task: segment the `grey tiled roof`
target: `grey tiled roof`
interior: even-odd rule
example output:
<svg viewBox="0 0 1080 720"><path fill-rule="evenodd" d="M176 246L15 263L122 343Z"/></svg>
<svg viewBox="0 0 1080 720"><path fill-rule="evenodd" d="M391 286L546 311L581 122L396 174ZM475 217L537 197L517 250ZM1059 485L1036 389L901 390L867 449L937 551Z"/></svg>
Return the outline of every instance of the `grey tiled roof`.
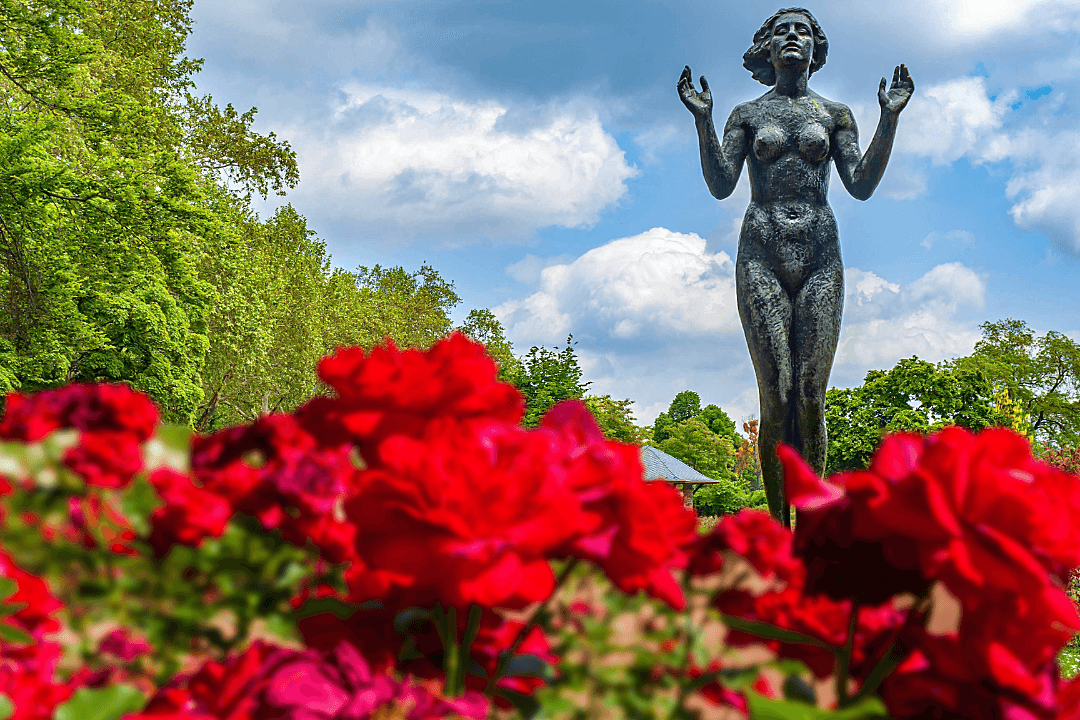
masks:
<svg viewBox="0 0 1080 720"><path fill-rule="evenodd" d="M717 481L704 475L678 459L653 447L645 446L641 448L641 458L645 471L645 480L663 479L672 482L716 483Z"/></svg>

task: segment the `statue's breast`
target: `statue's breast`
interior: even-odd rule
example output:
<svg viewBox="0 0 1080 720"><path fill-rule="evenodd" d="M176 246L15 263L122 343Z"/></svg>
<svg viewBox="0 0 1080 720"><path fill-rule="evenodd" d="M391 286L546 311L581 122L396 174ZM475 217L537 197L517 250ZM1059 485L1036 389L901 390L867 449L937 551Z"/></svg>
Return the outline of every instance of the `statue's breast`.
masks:
<svg viewBox="0 0 1080 720"><path fill-rule="evenodd" d="M809 162L816 164L825 160L829 153L830 146L828 133L825 127L816 121L808 121L798 126L794 133L778 124L767 124L758 129L755 133L753 144L753 151L756 158L763 163L775 162L789 150L797 148L799 155Z"/></svg>
<svg viewBox="0 0 1080 720"><path fill-rule="evenodd" d="M824 160L829 155L829 136L826 130L821 124L811 121L799 128L797 140L800 154L809 162L818 163Z"/></svg>
<svg viewBox="0 0 1080 720"><path fill-rule="evenodd" d="M784 153L785 134L779 125L766 125L756 131L753 144L754 155L760 162L771 163L778 159Z"/></svg>

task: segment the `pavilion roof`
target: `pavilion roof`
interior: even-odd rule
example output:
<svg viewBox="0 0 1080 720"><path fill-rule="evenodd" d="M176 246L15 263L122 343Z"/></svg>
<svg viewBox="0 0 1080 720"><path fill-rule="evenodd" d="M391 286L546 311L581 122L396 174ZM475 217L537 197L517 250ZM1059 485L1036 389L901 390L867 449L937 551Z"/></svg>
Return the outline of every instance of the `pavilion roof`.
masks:
<svg viewBox="0 0 1080 720"><path fill-rule="evenodd" d="M662 479L670 482L683 483L708 484L717 483L718 481L699 472L680 460L654 447L644 445L641 449L641 459L644 466L646 480L653 480Z"/></svg>

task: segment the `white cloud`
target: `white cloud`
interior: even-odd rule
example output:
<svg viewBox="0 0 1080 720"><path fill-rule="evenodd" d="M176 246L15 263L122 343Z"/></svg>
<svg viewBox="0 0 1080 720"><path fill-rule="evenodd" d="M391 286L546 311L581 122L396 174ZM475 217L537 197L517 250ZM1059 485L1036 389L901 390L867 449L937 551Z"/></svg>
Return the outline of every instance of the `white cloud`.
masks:
<svg viewBox="0 0 1080 720"><path fill-rule="evenodd" d="M901 116L895 147L897 153L929 158L934 165L950 164L967 155L981 160L990 150L984 145L989 140L993 142L1016 95L1012 93L992 100L988 96L985 77L965 77L917 89L915 97Z"/></svg>
<svg viewBox="0 0 1080 720"><path fill-rule="evenodd" d="M1053 12L1073 3L1069 0L987 0L934 0L928 3L924 1L924 6L937 12L925 12L926 16L935 18L935 25L938 32L947 33L956 39L969 40L980 40L1003 32L1021 29L1031 21L1036 13L1044 16L1047 11Z"/></svg>
<svg viewBox="0 0 1080 720"><path fill-rule="evenodd" d="M604 130L595 111L572 102L540 108L526 122L495 100L470 100L421 89L351 84L343 88L345 98L321 132L298 126L285 134L293 139L304 180L293 196L322 214L353 223L365 233L416 237L426 235L471 240L524 238L544 226L581 227L597 223L601 212L627 193L626 181L639 173L628 165L614 138Z"/></svg>
<svg viewBox="0 0 1080 720"><path fill-rule="evenodd" d="M680 128L670 123L651 127L635 136L633 141L644 151L644 161L651 164L659 162L661 154L673 142L684 134Z"/></svg>
<svg viewBox="0 0 1080 720"><path fill-rule="evenodd" d="M555 342L564 338L568 330L625 340L654 335L705 337L740 329L734 291L734 264L727 252L710 253L706 249L706 241L698 235L680 233L656 227L637 236L613 240L582 255L570 263L552 265L541 270L539 291L525 299L509 301L493 309L513 336L530 338L530 342Z"/></svg>
<svg viewBox="0 0 1080 720"><path fill-rule="evenodd" d="M569 255L561 255L554 257L542 258L529 253L520 260L506 267L504 271L506 275L521 283L528 284L536 284L540 279L543 269L550 266L565 263L572 259Z"/></svg>
<svg viewBox="0 0 1080 720"><path fill-rule="evenodd" d="M945 232L938 231L934 231L928 234L920 244L925 248L930 249L934 244L942 242L957 242L968 245L973 244L975 239L971 232L962 230L954 230Z"/></svg>
<svg viewBox="0 0 1080 720"><path fill-rule="evenodd" d="M1075 254L1080 252L1080 132L1070 129L1056 131L1030 128L1020 131L1009 137L1001 149L1002 154L1010 158L1017 168L1007 185L1006 194L1013 203L1010 213L1017 225L1023 229L1042 231L1060 247Z"/></svg>
<svg viewBox="0 0 1080 720"><path fill-rule="evenodd" d="M970 352L980 335L975 321L965 317L962 311L984 309L986 282L976 272L960 263L948 263L937 266L907 285L889 282L872 272L849 267L845 272L846 295L845 310L833 379L834 384L858 384L868 369L890 367L901 358L915 355L932 362Z"/></svg>

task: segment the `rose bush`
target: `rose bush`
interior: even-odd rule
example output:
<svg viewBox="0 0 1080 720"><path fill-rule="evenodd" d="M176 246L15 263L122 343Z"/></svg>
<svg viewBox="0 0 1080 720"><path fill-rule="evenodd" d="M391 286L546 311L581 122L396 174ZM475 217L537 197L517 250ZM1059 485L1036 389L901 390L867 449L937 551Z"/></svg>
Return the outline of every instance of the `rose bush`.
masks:
<svg viewBox="0 0 1080 720"><path fill-rule="evenodd" d="M887 437L868 470L821 479L790 448L778 447L797 520L795 534L755 509L724 518L706 535L670 486L644 480L637 447L606 440L583 404L556 404L535 430L520 428L523 400L477 344L456 334L427 350L343 349L319 363L319 376L333 392L296 410L202 437L161 424L150 400L119 385L78 385L10 397L0 427L0 590L0 717L194 718L430 718L511 712L549 716L693 717L728 711L759 717L1029 718L1061 720L1080 716L1080 685L1062 680L1053 658L1080 626L1065 584L1080 565L1080 478L1033 459L1026 440L1004 429L974 434L952 427L930 437Z"/></svg>

